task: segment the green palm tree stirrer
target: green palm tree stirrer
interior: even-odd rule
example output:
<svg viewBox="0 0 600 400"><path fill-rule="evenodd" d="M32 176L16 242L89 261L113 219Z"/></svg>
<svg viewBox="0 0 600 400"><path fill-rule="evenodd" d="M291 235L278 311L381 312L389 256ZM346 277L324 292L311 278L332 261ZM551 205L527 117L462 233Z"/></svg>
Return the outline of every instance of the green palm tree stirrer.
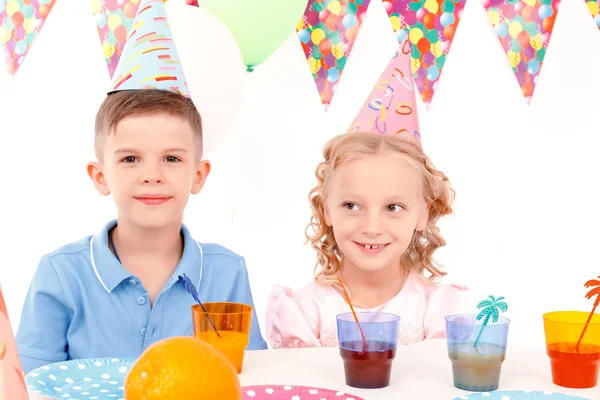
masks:
<svg viewBox="0 0 600 400"><path fill-rule="evenodd" d="M477 309L483 308L479 313L475 319L479 320L485 317L481 328L475 341L473 346L476 347L486 326L491 318L493 323L497 322L499 317L500 312L506 312L508 308L507 303L503 301L505 298L501 296L496 299L495 297L490 295L487 299L483 300L477 305Z"/></svg>
<svg viewBox="0 0 600 400"><path fill-rule="evenodd" d="M584 287L588 288L589 287L594 287L586 295L586 299L590 299L595 296L596 298L594 305L590 314L586 322L583 330L576 344L576 352L579 353L579 348L582 340L594 314L596 309L600 303L600 281L596 279L592 279L585 283ZM600 276L597 277L600 278Z"/></svg>

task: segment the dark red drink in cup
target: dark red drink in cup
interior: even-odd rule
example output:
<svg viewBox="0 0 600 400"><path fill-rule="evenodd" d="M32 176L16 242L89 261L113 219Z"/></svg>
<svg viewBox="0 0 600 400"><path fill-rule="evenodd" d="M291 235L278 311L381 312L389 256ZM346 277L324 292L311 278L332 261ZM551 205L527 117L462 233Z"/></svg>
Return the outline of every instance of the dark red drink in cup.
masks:
<svg viewBox="0 0 600 400"><path fill-rule="evenodd" d="M387 387L390 383L392 364L396 354L399 321L400 317L394 314L367 312L356 313L366 341L366 345L352 313L338 315L337 320L340 354L344 363L346 384L353 387L370 389Z"/></svg>

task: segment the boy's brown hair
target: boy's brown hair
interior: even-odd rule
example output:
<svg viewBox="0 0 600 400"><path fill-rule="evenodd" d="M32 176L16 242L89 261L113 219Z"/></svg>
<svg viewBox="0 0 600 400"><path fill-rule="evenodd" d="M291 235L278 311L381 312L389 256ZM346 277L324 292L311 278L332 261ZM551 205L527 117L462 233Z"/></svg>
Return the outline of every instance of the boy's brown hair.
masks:
<svg viewBox="0 0 600 400"><path fill-rule="evenodd" d="M199 158L202 153L202 123L200 115L192 100L179 93L165 90L151 89L119 91L109 94L100 107L95 119L95 138L94 145L96 157L101 160L105 138L113 133L118 123L127 117L162 114L178 117L187 120L195 134L199 148Z"/></svg>

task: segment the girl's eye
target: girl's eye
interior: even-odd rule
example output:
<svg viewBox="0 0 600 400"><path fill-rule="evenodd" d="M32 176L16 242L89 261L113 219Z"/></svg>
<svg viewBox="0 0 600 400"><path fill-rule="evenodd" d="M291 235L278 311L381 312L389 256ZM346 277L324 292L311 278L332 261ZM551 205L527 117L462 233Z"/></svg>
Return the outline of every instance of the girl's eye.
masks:
<svg viewBox="0 0 600 400"><path fill-rule="evenodd" d="M404 209L404 207L398 204L392 204L387 207L388 211L395 212L400 211Z"/></svg>
<svg viewBox="0 0 600 400"><path fill-rule="evenodd" d="M355 211L358 210L358 205L354 204L356 203L349 202L347 202L342 205L347 209L351 211Z"/></svg>

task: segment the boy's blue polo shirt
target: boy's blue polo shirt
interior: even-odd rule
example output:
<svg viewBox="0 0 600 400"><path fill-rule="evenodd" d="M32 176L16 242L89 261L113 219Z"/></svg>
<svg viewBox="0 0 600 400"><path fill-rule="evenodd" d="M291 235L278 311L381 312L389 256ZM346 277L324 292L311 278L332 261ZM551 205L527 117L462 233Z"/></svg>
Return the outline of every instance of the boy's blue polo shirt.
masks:
<svg viewBox="0 0 600 400"><path fill-rule="evenodd" d="M222 301L239 302L254 306L244 259L220 245L197 243L183 224L181 230L184 241L184 250L177 268L151 308L146 291L138 278L129 273L116 259L108 246L108 231L118 223L114 220L107 224L98 235L80 240L43 257L35 274L27 295L17 336L17 346L25 372L50 363L73 359L100 357L137 357L152 344L167 337L193 335L191 307L195 302L178 277L185 273L197 287L202 302ZM261 334L255 311L248 350L267 349Z"/></svg>

